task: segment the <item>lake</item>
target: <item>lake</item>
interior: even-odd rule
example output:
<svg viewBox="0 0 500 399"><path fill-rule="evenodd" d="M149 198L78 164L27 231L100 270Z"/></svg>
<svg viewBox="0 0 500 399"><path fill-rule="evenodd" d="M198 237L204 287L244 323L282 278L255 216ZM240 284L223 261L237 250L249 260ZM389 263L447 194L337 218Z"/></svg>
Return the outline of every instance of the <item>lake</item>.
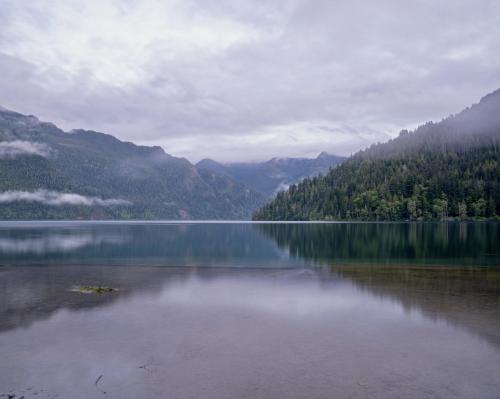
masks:
<svg viewBox="0 0 500 399"><path fill-rule="evenodd" d="M20 398L334 398L500 398L500 223L211 223L143 222L0 222L0 396ZM82 290L82 286L112 287L114 291L99 293Z"/></svg>

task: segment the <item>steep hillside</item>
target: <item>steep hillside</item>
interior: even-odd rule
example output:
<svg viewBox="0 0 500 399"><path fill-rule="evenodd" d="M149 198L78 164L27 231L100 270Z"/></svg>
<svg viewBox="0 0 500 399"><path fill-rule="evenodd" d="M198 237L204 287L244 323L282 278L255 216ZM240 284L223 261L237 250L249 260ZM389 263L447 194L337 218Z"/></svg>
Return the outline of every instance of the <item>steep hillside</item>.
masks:
<svg viewBox="0 0 500 399"><path fill-rule="evenodd" d="M500 89L486 96L477 104L438 123L428 123L411 132L402 131L398 137L386 143L374 145L356 154L323 177L310 179L292 187L253 215L255 220L444 220L452 218L465 219L497 218L500 214Z"/></svg>
<svg viewBox="0 0 500 399"><path fill-rule="evenodd" d="M346 158L340 156L327 154L323 152L316 158L274 158L266 162L258 163L219 163L210 159L204 159L197 164L197 168L208 170L228 176L253 189L263 194L268 197L273 197L280 191L287 189L291 184L295 184L305 178L327 173L329 169L341 163Z"/></svg>
<svg viewBox="0 0 500 399"><path fill-rule="evenodd" d="M263 203L263 196L228 177L214 173L201 172L187 160L168 155L159 147L144 147L121 141L109 135L92 131L76 130L66 133L50 123L39 122L38 118L0 109L0 219L105 218L222 219L235 219L248 218L252 211Z"/></svg>

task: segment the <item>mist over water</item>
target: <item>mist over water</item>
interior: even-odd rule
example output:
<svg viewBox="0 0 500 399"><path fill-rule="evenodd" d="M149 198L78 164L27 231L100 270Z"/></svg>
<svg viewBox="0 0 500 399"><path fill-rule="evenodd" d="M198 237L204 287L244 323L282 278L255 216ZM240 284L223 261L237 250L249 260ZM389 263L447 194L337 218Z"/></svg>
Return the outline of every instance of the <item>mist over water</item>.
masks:
<svg viewBox="0 0 500 399"><path fill-rule="evenodd" d="M26 398L174 397L233 398L237 397L268 398L426 398L497 398L500 391L500 294L499 225L494 223L438 224L245 224L113 223L6 223L0 225L0 394L15 394ZM115 291L105 294L82 294L73 288L82 285L114 287Z"/></svg>

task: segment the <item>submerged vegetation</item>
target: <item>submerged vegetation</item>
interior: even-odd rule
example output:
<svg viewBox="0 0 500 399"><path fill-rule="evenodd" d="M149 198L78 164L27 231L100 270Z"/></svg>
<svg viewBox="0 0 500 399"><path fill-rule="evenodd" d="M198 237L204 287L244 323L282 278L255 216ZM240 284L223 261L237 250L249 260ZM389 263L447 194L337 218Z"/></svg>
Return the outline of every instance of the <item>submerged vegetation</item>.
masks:
<svg viewBox="0 0 500 399"><path fill-rule="evenodd" d="M78 286L73 289L73 291L88 294L96 293L99 294L108 293L117 291L117 289L115 288L104 286Z"/></svg>

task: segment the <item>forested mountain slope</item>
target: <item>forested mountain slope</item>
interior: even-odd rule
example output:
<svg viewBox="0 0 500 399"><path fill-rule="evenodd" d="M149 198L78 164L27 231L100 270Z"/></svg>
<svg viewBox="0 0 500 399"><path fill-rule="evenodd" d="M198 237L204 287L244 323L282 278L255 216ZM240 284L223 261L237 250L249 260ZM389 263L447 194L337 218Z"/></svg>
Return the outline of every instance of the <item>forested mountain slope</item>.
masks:
<svg viewBox="0 0 500 399"><path fill-rule="evenodd" d="M274 197L279 191L287 189L291 185L299 182L306 177L311 177L327 173L329 169L339 164L347 158L323 152L315 158L274 158L265 162L219 163L210 159L205 159L199 162L196 166L200 169L208 170L228 176L253 189L263 194L268 197Z"/></svg>
<svg viewBox="0 0 500 399"><path fill-rule="evenodd" d="M297 185L291 186L288 191L278 194L277 198L254 214L254 220L429 220L497 218L500 214L500 89L481 99L479 103L438 123L428 123L411 132L402 131L398 137L386 143L374 145L357 153L323 177L308 179Z"/></svg>
<svg viewBox="0 0 500 399"><path fill-rule="evenodd" d="M112 136L92 131L77 130L67 133L50 123L41 122L36 118L0 108L0 219L25 219L122 218L149 219L153 218L172 219L235 219L248 218L263 202L263 196L226 176L199 170L187 160L168 155L159 147L147 147L121 141Z"/></svg>

